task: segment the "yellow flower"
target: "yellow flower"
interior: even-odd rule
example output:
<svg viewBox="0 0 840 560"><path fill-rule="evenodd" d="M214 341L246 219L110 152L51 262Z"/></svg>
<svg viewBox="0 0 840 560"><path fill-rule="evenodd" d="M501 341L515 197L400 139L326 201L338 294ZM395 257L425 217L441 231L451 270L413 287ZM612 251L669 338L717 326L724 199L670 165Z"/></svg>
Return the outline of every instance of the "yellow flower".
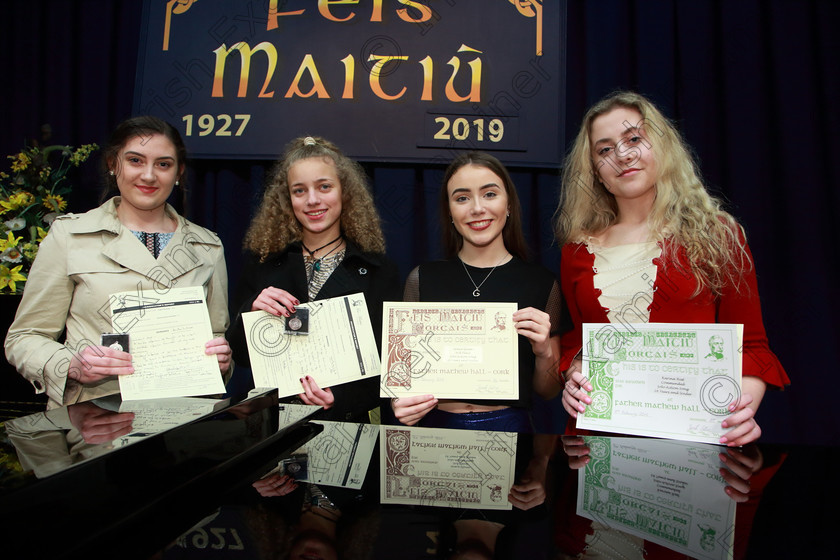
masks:
<svg viewBox="0 0 840 560"><path fill-rule="evenodd" d="M81 163L88 159L89 155L96 149L99 147L96 143L84 145L75 150L75 152L71 155L69 159L72 164L78 167Z"/></svg>
<svg viewBox="0 0 840 560"><path fill-rule="evenodd" d="M32 203L35 199L34 195L27 191L19 191L13 195L19 202L21 206L26 206Z"/></svg>
<svg viewBox="0 0 840 560"><path fill-rule="evenodd" d="M8 234L7 239L0 238L0 252L6 251L8 249L17 247L22 237L18 237L14 236L13 232L9 230Z"/></svg>
<svg viewBox="0 0 840 560"><path fill-rule="evenodd" d="M11 169L16 172L22 171L26 169L31 162L31 161L28 155L20 151L16 156L7 156L8 158L13 160L11 165Z"/></svg>
<svg viewBox="0 0 840 560"><path fill-rule="evenodd" d="M64 210L67 206L67 202L59 195L48 194L44 197L43 202L44 207L48 209L53 212L59 212Z"/></svg>
<svg viewBox="0 0 840 560"><path fill-rule="evenodd" d="M37 227L37 236L36 240L39 245L43 240L44 240L48 233L48 231L40 227Z"/></svg>
<svg viewBox="0 0 840 560"><path fill-rule="evenodd" d="M25 243L22 247L22 251L23 255L28 261L33 262L37 254L39 247L38 243L30 242L32 243Z"/></svg>
<svg viewBox="0 0 840 560"><path fill-rule="evenodd" d="M17 191L10 196L9 196L8 200L0 201L0 205L6 210L15 210L19 208L27 206L33 202L35 198L32 194L26 191Z"/></svg>
<svg viewBox="0 0 840 560"><path fill-rule="evenodd" d="M51 167L48 166L41 170L40 174L39 175L42 181L46 181L49 177L52 171Z"/></svg>
<svg viewBox="0 0 840 560"><path fill-rule="evenodd" d="M26 276L20 273L22 266L21 264L11 269L3 265L0 265L0 289L8 287L12 293L16 293L16 282L24 282L27 280Z"/></svg>

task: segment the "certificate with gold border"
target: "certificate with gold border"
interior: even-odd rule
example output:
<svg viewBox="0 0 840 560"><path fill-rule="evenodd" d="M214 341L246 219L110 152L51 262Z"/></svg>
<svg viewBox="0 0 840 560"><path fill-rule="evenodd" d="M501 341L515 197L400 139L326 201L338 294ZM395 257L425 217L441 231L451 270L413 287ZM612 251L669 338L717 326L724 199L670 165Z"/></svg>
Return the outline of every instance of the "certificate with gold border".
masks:
<svg viewBox="0 0 840 560"><path fill-rule="evenodd" d="M385 302L383 306L383 334L380 396L388 397L431 394L439 398L458 399L515 399L519 398L518 371L518 343L512 317L517 308L516 303L483 303Z"/></svg>

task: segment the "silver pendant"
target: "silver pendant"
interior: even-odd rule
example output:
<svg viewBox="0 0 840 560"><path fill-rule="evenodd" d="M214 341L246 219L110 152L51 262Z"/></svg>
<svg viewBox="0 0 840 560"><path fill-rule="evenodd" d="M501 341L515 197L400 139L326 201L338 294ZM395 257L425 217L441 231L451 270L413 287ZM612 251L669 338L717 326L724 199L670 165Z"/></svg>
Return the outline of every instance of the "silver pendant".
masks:
<svg viewBox="0 0 840 560"><path fill-rule="evenodd" d="M477 298L478 297L480 296L480 292L478 288L477 288L473 291L472 295Z"/></svg>

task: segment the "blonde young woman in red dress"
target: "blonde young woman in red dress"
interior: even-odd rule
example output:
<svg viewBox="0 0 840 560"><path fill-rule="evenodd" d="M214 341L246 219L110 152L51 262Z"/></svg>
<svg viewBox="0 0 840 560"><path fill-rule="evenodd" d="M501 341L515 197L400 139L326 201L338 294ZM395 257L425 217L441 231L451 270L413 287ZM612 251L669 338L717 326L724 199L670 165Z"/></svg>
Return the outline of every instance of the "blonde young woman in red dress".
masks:
<svg viewBox="0 0 840 560"><path fill-rule="evenodd" d="M561 285L575 327L561 338L562 354L560 369L566 373L562 404L574 420L591 402L592 386L580 372L581 326L584 322L740 323L744 325L742 395L729 404L730 415L721 420L726 432L719 441L735 447L756 440L762 432L754 416L768 387L781 387L790 382L784 369L770 350L763 325L753 260L740 225L703 186L690 153L676 129L647 98L631 92L618 92L599 101L587 112L566 164L563 177L563 192L556 218L556 235L562 248Z"/></svg>

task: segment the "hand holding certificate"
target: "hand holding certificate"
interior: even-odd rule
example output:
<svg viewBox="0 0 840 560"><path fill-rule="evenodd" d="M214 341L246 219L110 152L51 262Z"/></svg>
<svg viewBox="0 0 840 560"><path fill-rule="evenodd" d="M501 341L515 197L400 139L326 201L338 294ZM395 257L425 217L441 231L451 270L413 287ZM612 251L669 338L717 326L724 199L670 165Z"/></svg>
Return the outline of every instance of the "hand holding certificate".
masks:
<svg viewBox="0 0 840 560"><path fill-rule="evenodd" d="M718 443L725 430L720 424L731 412L728 406L739 399L741 392L741 351L742 325L710 324L606 324L583 324L583 376L592 387L591 402L584 413L578 414L576 427L587 429L710 443Z"/></svg>
<svg viewBox="0 0 840 560"><path fill-rule="evenodd" d="M518 351L517 334L511 318L516 309L516 303L411 303L385 302L383 313L382 377L380 396L387 397L433 394L439 398L464 399L468 398L515 399L519 397L518 374Z"/></svg>
<svg viewBox="0 0 840 560"><path fill-rule="evenodd" d="M113 329L119 333L128 333L135 372L130 375L119 376L120 388L123 400L194 396L225 393L217 356L205 354L205 343L213 338L212 328L204 297L204 287L198 287L173 288L163 293L152 291L127 292L115 294L110 298Z"/></svg>
<svg viewBox="0 0 840 560"><path fill-rule="evenodd" d="M320 387L329 387L378 375L380 367L375 340L363 293L321 300L295 306L297 311L309 310L306 325L262 311L247 312L242 314L255 385L262 387L278 387L280 397L303 393L300 379L308 375L317 376ZM305 325L308 329L308 335L297 334Z"/></svg>

